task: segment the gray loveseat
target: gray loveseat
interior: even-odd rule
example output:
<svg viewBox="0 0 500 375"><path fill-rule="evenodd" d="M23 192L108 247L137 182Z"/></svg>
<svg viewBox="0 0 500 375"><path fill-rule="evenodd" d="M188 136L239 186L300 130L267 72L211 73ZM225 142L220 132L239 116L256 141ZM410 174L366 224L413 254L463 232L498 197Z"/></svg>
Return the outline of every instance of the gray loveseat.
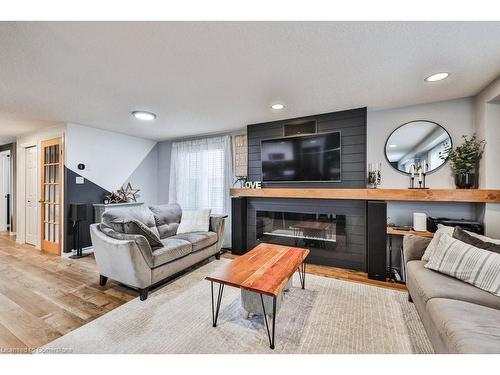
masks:
<svg viewBox="0 0 500 375"><path fill-rule="evenodd" d="M219 216L211 215L210 220L209 231L176 234L182 214L180 206L176 204L168 204L140 208L118 209L110 209L103 214L102 223L90 225L90 232L97 266L100 273L100 284L105 286L106 280L110 278L129 286L139 289L141 300L145 300L151 288L161 284L190 267L213 256L219 260L223 237L225 216ZM141 222L151 229L158 232L161 240L161 246L152 248L144 235L120 233L112 229L114 223L127 220L132 218Z"/></svg>
<svg viewBox="0 0 500 375"><path fill-rule="evenodd" d="M488 292L449 276L434 271L423 267L426 263L421 258L430 240L414 236L404 236L403 247L406 266L406 284L409 291L409 299L413 301L422 321L434 349L438 353L500 353L500 298Z"/></svg>

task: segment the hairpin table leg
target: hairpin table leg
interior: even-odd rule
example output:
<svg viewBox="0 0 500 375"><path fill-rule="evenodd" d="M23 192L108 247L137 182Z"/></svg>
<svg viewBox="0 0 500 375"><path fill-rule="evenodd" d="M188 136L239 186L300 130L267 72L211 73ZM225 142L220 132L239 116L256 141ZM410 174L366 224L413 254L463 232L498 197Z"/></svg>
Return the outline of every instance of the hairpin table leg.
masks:
<svg viewBox="0 0 500 375"><path fill-rule="evenodd" d="M212 315L212 319L213 327L216 327L222 299L224 287L224 284L219 284L218 294L217 299L216 305L214 307L214 296L213 285L213 281L211 281L211 293Z"/></svg>
<svg viewBox="0 0 500 375"><path fill-rule="evenodd" d="M270 331L269 325L266 312L264 303L263 296L261 293L260 296L263 310L263 314L267 332L270 345L270 348L273 349L275 348L275 331L276 311L276 307L277 297L273 295L273 305L272 326L272 331Z"/></svg>

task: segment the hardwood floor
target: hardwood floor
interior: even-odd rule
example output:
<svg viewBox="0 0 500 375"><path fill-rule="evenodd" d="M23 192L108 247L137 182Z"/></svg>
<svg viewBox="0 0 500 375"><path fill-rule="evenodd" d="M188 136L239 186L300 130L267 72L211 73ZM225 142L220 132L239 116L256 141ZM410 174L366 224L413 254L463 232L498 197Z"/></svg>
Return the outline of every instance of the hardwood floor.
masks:
<svg viewBox="0 0 500 375"><path fill-rule="evenodd" d="M97 318L136 297L138 293L109 279L105 287L98 286L99 276L93 256L75 260L40 252L30 245L19 245L15 243L15 237L0 231L0 353L26 352L43 345ZM403 285L370 280L364 273L323 266L307 265L308 273L380 286L387 288L406 289ZM230 258L236 257L227 253L223 257Z"/></svg>
<svg viewBox="0 0 500 375"><path fill-rule="evenodd" d="M91 321L136 297L137 293L110 280L104 288L98 285L99 276L93 257L71 260L59 256L42 253L30 246L15 244L15 237L1 232L0 237L0 352L20 352L41 346Z"/></svg>

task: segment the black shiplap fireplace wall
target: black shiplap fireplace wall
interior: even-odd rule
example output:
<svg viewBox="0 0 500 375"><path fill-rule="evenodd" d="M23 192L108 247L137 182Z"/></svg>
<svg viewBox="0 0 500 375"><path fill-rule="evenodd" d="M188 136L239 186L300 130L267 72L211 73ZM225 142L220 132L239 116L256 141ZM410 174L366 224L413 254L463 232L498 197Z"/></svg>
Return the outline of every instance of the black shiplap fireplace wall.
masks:
<svg viewBox="0 0 500 375"><path fill-rule="evenodd" d="M323 133L337 131L341 131L341 182L283 182L263 183L263 187L326 188L366 188L366 140L367 111L365 107L349 110L250 125L247 126L248 146L248 177L250 181L261 181L261 153L260 144L263 139L284 137L286 124L296 124L311 121L315 121L317 133ZM256 242L256 211L271 211L275 212L331 214L346 216L346 244L332 253L335 266L363 271L367 270L366 219L366 201L344 200L320 200L311 195L310 199L258 198L248 198L241 202L245 207L235 211L242 213L241 220L233 220L234 227L239 223L242 227L238 231L233 228L233 233L244 233L239 239L235 239L233 234L233 243L234 251L240 254L253 247ZM246 240L246 246L240 241L235 240ZM239 217L233 212L234 218ZM236 205L232 209L240 206Z"/></svg>
<svg viewBox="0 0 500 375"><path fill-rule="evenodd" d="M323 133L337 131L341 131L341 182L275 182L262 184L267 187L314 187L337 188L366 188L366 133L367 113L366 108L359 108L350 110L329 113L304 117L250 125L247 126L248 148L248 180L253 181L261 181L261 153L260 142L265 139L284 137L284 125L316 120L317 128L317 133Z"/></svg>
<svg viewBox="0 0 500 375"><path fill-rule="evenodd" d="M308 213L346 215L346 248L340 252L333 252L334 266L362 271L366 270L366 201L344 200L297 199L249 198L247 201L247 248L249 249L256 245L256 211L263 211L287 212Z"/></svg>

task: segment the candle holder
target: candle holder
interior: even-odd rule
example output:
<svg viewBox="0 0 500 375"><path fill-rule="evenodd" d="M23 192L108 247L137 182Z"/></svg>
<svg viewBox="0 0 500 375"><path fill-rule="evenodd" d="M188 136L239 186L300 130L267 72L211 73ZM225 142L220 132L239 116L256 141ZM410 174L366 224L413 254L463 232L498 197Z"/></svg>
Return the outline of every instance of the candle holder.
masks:
<svg viewBox="0 0 500 375"><path fill-rule="evenodd" d="M428 189L426 186L426 177L428 166L425 160L417 165L413 164L410 167L410 184L409 189ZM416 188L415 185L415 175L418 175L418 185Z"/></svg>
<svg viewBox="0 0 500 375"><path fill-rule="evenodd" d="M369 184L371 188L377 188L377 186L381 184L381 163L369 163L368 170L368 184Z"/></svg>
<svg viewBox="0 0 500 375"><path fill-rule="evenodd" d="M415 164L411 164L409 169L410 177L410 184L409 189L415 189L415 173L417 172L417 168Z"/></svg>

